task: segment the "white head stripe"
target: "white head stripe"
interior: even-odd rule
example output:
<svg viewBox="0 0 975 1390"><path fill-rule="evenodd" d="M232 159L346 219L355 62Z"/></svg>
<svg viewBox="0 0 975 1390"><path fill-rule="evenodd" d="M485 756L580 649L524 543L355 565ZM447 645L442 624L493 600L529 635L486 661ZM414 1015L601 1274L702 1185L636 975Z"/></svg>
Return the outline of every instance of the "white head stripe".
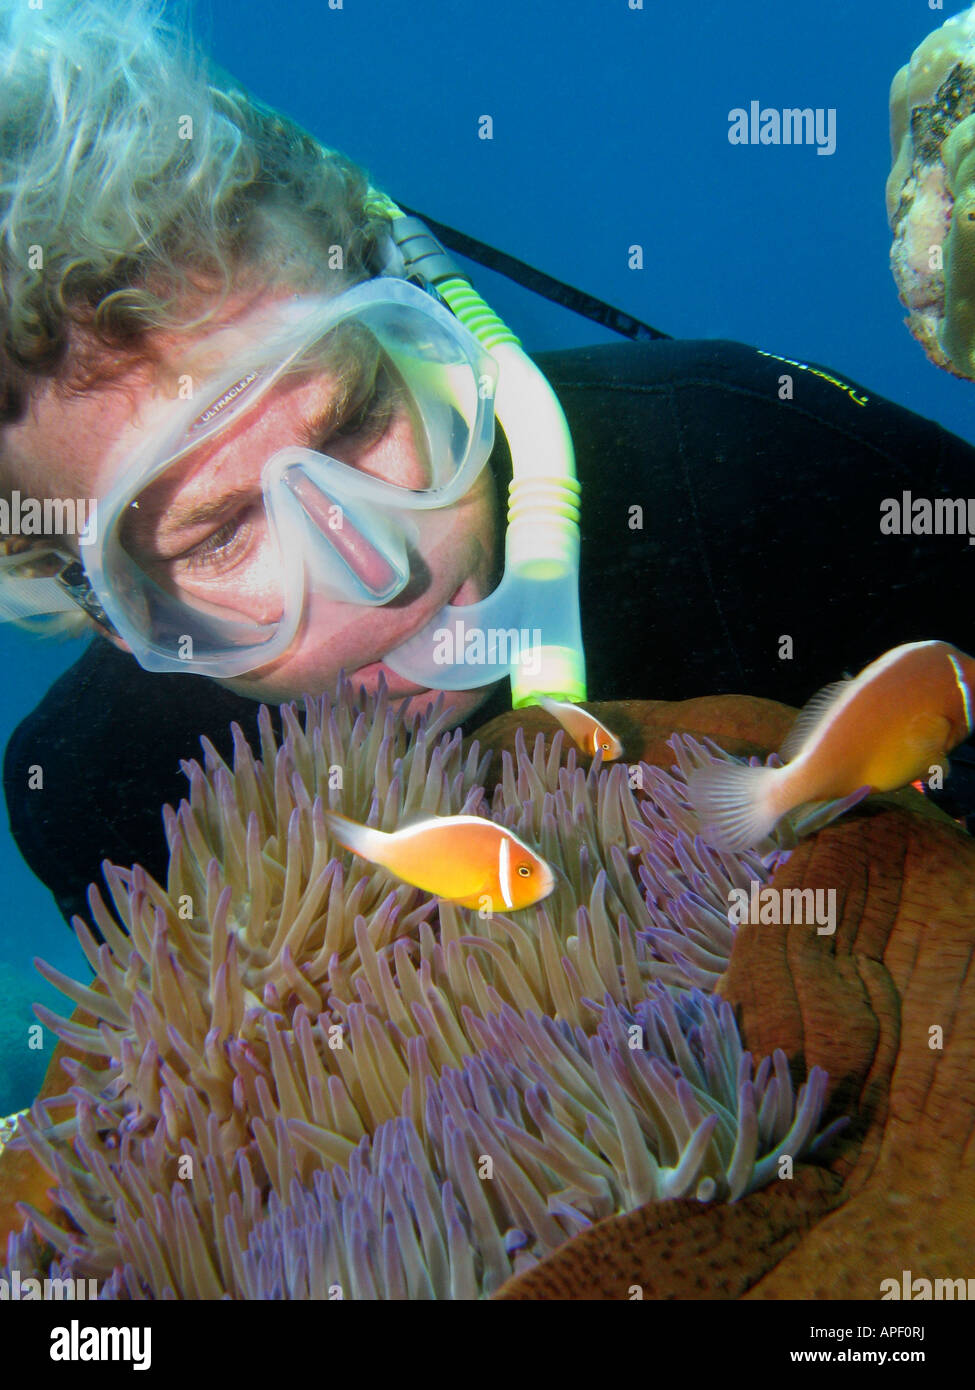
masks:
<svg viewBox="0 0 975 1390"><path fill-rule="evenodd" d="M953 654L947 653L954 672L956 684L962 701L966 725L966 735L971 734L973 730L972 709L972 695L958 662Z"/></svg>
<svg viewBox="0 0 975 1390"><path fill-rule="evenodd" d="M510 856L510 843L506 834L502 833L499 857L499 880L502 897L506 907L513 910Z"/></svg>

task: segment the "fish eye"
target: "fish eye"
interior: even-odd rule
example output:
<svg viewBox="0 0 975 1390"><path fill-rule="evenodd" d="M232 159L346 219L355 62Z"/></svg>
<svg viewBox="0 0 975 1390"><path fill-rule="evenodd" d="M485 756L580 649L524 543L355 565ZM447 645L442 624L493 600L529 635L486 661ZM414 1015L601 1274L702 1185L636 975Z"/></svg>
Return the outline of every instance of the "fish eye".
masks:
<svg viewBox="0 0 975 1390"><path fill-rule="evenodd" d="M602 751L609 751L610 746L608 742L602 742L599 746Z"/></svg>
<svg viewBox="0 0 975 1390"><path fill-rule="evenodd" d="M529 877L531 874L531 869L529 865L525 864L518 865L518 874L523 877Z"/></svg>

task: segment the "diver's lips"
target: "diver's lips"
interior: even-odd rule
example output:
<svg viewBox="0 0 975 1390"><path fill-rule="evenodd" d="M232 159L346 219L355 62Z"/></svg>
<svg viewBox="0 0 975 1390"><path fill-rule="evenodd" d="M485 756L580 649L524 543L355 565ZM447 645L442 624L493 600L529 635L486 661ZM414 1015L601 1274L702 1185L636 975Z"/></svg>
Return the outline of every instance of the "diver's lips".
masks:
<svg viewBox="0 0 975 1390"><path fill-rule="evenodd" d="M351 676L352 683L361 682L371 686L377 683L380 675L384 677L389 695L394 698L399 698L426 693L432 687L414 684L396 673L384 661L375 661L356 669ZM449 601L450 606L466 606L477 602L479 598L478 586L475 580L468 578L463 582ZM400 645L414 636L431 622L434 615L430 615L417 627L416 631L401 639Z"/></svg>
<svg viewBox="0 0 975 1390"><path fill-rule="evenodd" d="M364 683L368 689L377 684L380 676L384 677L388 693L393 698L401 698L426 693L430 687L418 685L404 679L383 662L374 662L357 669L351 676L352 684Z"/></svg>

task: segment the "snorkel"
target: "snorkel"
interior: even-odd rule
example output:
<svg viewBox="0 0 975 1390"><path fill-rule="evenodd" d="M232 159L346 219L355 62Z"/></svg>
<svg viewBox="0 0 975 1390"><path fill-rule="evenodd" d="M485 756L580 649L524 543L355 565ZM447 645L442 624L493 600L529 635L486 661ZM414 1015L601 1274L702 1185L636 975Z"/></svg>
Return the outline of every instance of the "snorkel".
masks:
<svg viewBox="0 0 975 1390"><path fill-rule="evenodd" d="M462 690L510 677L513 708L533 703L537 694L573 701L585 700L586 690L578 589L579 563L579 485L576 478L572 443L565 415L548 381L522 349L518 339L493 312L420 220L406 215L387 196L376 195L392 220L391 235L408 277L415 276L434 288L468 331L493 355L499 370L494 409L508 442L513 474L509 492L503 578L497 588L481 602L466 606L445 606L427 626L383 658L398 675L434 689Z"/></svg>

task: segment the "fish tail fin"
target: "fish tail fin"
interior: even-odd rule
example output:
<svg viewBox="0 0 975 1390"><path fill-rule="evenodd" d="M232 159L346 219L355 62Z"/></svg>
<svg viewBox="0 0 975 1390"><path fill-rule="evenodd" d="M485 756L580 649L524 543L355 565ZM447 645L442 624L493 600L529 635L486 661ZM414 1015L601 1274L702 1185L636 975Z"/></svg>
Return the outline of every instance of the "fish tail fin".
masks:
<svg viewBox="0 0 975 1390"><path fill-rule="evenodd" d="M365 858L375 860L381 851L380 846L387 837L382 832L354 821L337 812L326 811L324 817L330 835L343 847Z"/></svg>
<svg viewBox="0 0 975 1390"><path fill-rule="evenodd" d="M787 808L780 805L782 769L729 763L696 769L688 778L690 800L701 821L704 834L719 848L740 850L754 846L764 839Z"/></svg>

